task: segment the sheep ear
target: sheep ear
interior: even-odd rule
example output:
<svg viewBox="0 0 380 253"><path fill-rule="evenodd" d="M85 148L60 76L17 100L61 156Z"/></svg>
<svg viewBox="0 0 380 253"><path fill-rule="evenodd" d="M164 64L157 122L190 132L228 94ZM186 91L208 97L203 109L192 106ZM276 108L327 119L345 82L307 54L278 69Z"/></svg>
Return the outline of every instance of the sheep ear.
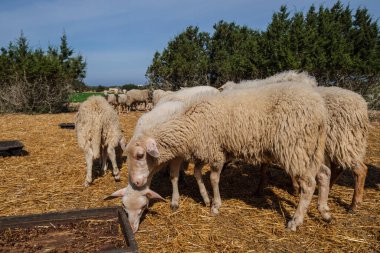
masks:
<svg viewBox="0 0 380 253"><path fill-rule="evenodd" d="M110 195L104 198L103 200L108 200L113 199L119 197L123 197L126 193L126 189L128 188L123 188L121 189L120 189L116 191Z"/></svg>
<svg viewBox="0 0 380 253"><path fill-rule="evenodd" d="M166 198L165 200L162 196L155 192L150 189L148 189L148 193L147 191L146 196L150 199L155 199L160 200L166 202Z"/></svg>
<svg viewBox="0 0 380 253"><path fill-rule="evenodd" d="M147 153L153 157L157 158L159 157L159 153L156 142L153 138L148 138L146 141L146 147Z"/></svg>

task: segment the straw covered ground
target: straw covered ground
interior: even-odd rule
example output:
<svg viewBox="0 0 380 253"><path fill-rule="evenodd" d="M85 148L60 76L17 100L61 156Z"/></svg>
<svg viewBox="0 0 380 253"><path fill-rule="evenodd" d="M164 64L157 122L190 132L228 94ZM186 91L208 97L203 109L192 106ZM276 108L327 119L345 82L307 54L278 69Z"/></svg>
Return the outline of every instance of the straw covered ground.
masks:
<svg viewBox="0 0 380 253"><path fill-rule="evenodd" d="M181 198L180 207L176 212L172 212L168 203L160 202L152 203L141 224L136 237L140 252L375 252L379 252L380 247L380 121L379 113L371 115L372 123L366 162L369 168L363 205L356 214L346 213L353 191L353 179L351 173L345 173L330 192L329 203L334 219L330 224L323 222L316 208L317 195L314 195L310 209L304 223L296 233L286 231L285 225L295 210L298 199L290 194L290 180L280 169L272 169L265 197L257 198L253 194L258 182L258 169L243 165L229 168L221 174L221 193L223 204L217 217L210 216L208 207L203 206L191 166L180 186ZM16 139L23 142L28 155L16 157L0 157L0 216L6 216L41 213L74 209L82 209L115 205L119 205L121 200L103 201L104 197L116 190L125 186L127 182L127 170L125 162L121 170L122 182L115 183L110 170L106 175L96 178L93 185L87 188L83 186L85 175L85 161L83 153L78 147L74 131L57 127L59 123L74 121L74 113L62 114L29 115L13 114L0 115L0 140L9 140ZM171 185L168 177L163 174L157 174L151 188L170 200ZM131 137L136 121L142 115L141 111L120 115L122 126L127 140ZM210 191L208 167L204 170L206 185Z"/></svg>

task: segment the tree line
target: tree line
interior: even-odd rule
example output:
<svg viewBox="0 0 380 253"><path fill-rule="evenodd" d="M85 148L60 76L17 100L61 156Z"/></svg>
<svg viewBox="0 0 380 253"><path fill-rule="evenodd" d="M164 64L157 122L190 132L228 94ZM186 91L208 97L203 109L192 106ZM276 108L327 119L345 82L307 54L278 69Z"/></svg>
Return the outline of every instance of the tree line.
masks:
<svg viewBox="0 0 380 253"><path fill-rule="evenodd" d="M327 8L322 5L317 9L313 4L306 13L296 12L291 16L286 6L281 6L280 10L274 13L271 21L265 31L258 31L245 26L241 26L231 22L220 21L213 26L213 33L201 32L197 26L189 26L168 43L162 52L156 52L151 63L146 72L146 76L149 82L153 87L165 89L176 90L183 86L208 85L218 87L228 81L236 81L264 78L285 70L305 70L316 77L320 85L330 86L335 85L351 89L364 95L370 103L370 107L376 108L380 107L379 97L380 47L379 29L377 20L373 20L366 8L359 8L354 11L350 9L349 5L343 6L339 0L331 8Z"/></svg>
<svg viewBox="0 0 380 253"><path fill-rule="evenodd" d="M80 90L85 86L83 82L86 72L86 63L81 55L73 56L74 50L68 46L66 33L62 34L60 46L49 46L46 52L40 48L33 49L29 45L26 37L21 33L20 37L14 42L10 42L7 48L2 47L0 57L0 112L24 112L28 113L59 112L65 109L65 104L73 90Z"/></svg>

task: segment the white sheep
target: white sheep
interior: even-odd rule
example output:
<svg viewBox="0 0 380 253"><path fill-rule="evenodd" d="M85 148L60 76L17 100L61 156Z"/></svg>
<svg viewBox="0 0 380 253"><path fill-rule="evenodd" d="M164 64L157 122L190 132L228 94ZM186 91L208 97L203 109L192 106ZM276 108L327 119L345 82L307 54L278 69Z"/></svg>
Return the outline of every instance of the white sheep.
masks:
<svg viewBox="0 0 380 253"><path fill-rule="evenodd" d="M118 97L119 112L122 112L127 111L127 95L125 94L119 94Z"/></svg>
<svg viewBox="0 0 380 253"><path fill-rule="evenodd" d="M144 105L145 110L149 100L149 90L147 89L141 90L135 89L131 89L133 90L130 90L126 93L127 97L127 103L128 111L129 111L139 103L143 103Z"/></svg>
<svg viewBox="0 0 380 253"><path fill-rule="evenodd" d="M148 206L150 199L156 199L166 201L162 196L148 188L140 189L134 189L131 184L128 184L127 187L120 189L116 191L110 195L104 198L104 200L109 200L118 197L122 197L122 206L128 214L128 219L132 229L133 233L136 233L138 229L140 219L144 211Z"/></svg>
<svg viewBox="0 0 380 253"><path fill-rule="evenodd" d="M108 103L116 110L116 109L118 105L118 98L116 94L107 94L106 98Z"/></svg>
<svg viewBox="0 0 380 253"><path fill-rule="evenodd" d="M81 104L75 119L75 126L79 146L84 150L87 167L85 186L89 186L93 180L92 175L93 159L101 158L102 168L105 172L107 168L107 159L109 158L111 161L113 169L113 174L116 181L120 181L120 173L116 161L115 148L119 146L123 149L125 148L125 140L122 134L120 127L118 115L102 96L91 96L86 101Z"/></svg>
<svg viewBox="0 0 380 253"><path fill-rule="evenodd" d="M136 125L134 133L131 139L137 139L141 134L153 131L155 127L183 113L187 106L201 99L219 94L219 91L215 88L207 86L195 86L197 87L186 88L176 92L171 93L169 101L161 102L149 112L141 116ZM169 162L170 174L173 189L171 207L174 210L178 208L179 204L179 194L178 185L179 169L184 161L180 157ZM203 164L197 162L194 168L194 173L202 196L207 206L210 202L206 189L203 182L201 171Z"/></svg>
<svg viewBox="0 0 380 253"><path fill-rule="evenodd" d="M258 80L249 80L233 85L227 83L225 92L237 89L248 89L253 88L273 82L279 83L289 81L297 81L303 85L307 85L314 88L323 97L328 113L327 137L326 141L325 158L324 164L331 168L331 186L333 185L343 170L351 170L355 176L355 189L353 198L350 206L350 210L355 210L362 201L364 190L364 184L367 172L367 168L364 162L365 151L366 152L369 123L367 105L363 97L356 93L348 90L336 87L317 87L316 79L305 72L298 73L294 71L287 71L275 75L266 79ZM262 166L262 178L259 184L258 192L261 193L266 181L266 166ZM292 178L294 190L297 194L299 191L299 186L296 179Z"/></svg>
<svg viewBox="0 0 380 253"><path fill-rule="evenodd" d="M331 218L327 204L329 169L322 165L326 135L326 111L322 97L311 88L292 83L285 83L259 87L252 92L248 90L230 92L219 96L209 97L191 105L180 115L157 126L148 133L144 132L136 138L132 138L127 147L128 159L129 179L131 183L139 187L149 184L154 173L166 163L177 158L196 161L205 164L210 164L211 168L210 178L214 194L211 210L212 214L217 214L221 204L221 200L219 192L219 176L224 163L231 158L236 158L251 162L263 163L270 161L276 161L291 175L299 179L302 191L299 204L293 218L288 224L288 229L295 230L303 221L304 215L311 200L316 184L316 175L322 190L318 202L318 209L326 221Z"/></svg>

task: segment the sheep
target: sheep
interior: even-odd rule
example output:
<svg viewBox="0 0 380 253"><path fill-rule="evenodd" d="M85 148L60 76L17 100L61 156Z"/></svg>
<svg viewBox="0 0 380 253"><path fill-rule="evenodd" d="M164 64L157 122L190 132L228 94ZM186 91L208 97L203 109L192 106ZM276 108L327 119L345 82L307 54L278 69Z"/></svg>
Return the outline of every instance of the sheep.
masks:
<svg viewBox="0 0 380 253"><path fill-rule="evenodd" d="M127 109L129 112L132 108L132 106L134 106L138 103L142 103L144 104L144 108L146 108L146 106L149 101L149 90L147 89L141 90L133 89L131 90L130 90L126 93L127 97Z"/></svg>
<svg viewBox="0 0 380 253"><path fill-rule="evenodd" d="M84 185L87 187L92 183L92 168L94 159L101 158L102 168L105 173L107 166L107 158L109 157L111 161L113 169L113 175L116 181L120 181L120 173L116 161L115 148L119 146L124 150L125 148L125 139L122 135L120 127L118 115L102 96L92 96L82 103L75 118L75 126L78 144L85 154L87 169L86 177Z"/></svg>
<svg viewBox="0 0 380 253"><path fill-rule="evenodd" d="M327 126L327 135L325 151L325 164L331 168L331 173L330 187L333 185L343 171L348 169L352 171L355 179L355 188L354 193L349 210L354 212L362 202L364 190L364 185L367 172L367 167L364 163L364 159L366 151L369 126L369 121L368 117L367 104L363 97L356 93L339 87L317 87L315 90L322 95L328 111ZM299 186L292 178L295 192L299 193ZM265 167L261 173L265 178ZM265 183L259 183L261 189Z"/></svg>
<svg viewBox="0 0 380 253"><path fill-rule="evenodd" d="M210 178L214 194L211 210L212 215L218 214L221 203L219 191L219 178L222 167L227 160L234 158L252 162L263 163L269 161L276 161L292 176L298 179L302 190L298 207L293 217L288 223L288 228L293 231L303 223L304 216L312 197L316 184L316 175L321 189L318 201L318 209L325 220L331 219L327 203L329 170L326 166L322 165L326 135L326 117L327 113L321 96L308 87L291 82L280 84L276 84L240 91L236 91L205 99L190 105L183 113L157 126L148 133L144 132L136 138L132 138L126 149L128 155L129 181L137 187L148 187L152 177L164 164L173 159L179 158L196 161L203 164L210 164L211 168Z"/></svg>
<svg viewBox="0 0 380 253"><path fill-rule="evenodd" d="M262 85L276 83L287 82L291 81L292 82L298 82L304 85L308 85L312 87L317 87L317 82L315 78L311 76L306 72L301 72L299 73L293 70L288 70L290 71L285 71L272 76L265 79L247 80L242 81L239 83L237 83L230 81L226 83L219 88L220 90L225 91L239 89L243 89L256 87Z"/></svg>
<svg viewBox="0 0 380 253"><path fill-rule="evenodd" d="M120 94L118 97L118 99L119 111L122 112L127 111L127 95L125 94Z"/></svg>
<svg viewBox="0 0 380 253"><path fill-rule="evenodd" d="M188 105L200 99L210 96L214 96L220 93L217 89L207 86L195 86L197 87L186 88L171 94L170 101L165 102L161 102L149 112L141 116L137 123L132 139L136 138L144 132L149 132L157 126L169 120L182 113L186 107ZM178 176L180 172L176 170L184 163L183 159L177 158L167 164L170 168L170 174L173 188L173 192L171 204L171 209L176 210L179 205ZM203 165L199 163L194 168L194 173L206 206L210 203L209 198L202 179L201 168L202 170Z"/></svg>
<svg viewBox="0 0 380 253"><path fill-rule="evenodd" d="M204 93L209 94L211 93L216 94L220 92L215 88L210 86L194 86L196 87L184 88L180 90L167 95L159 100L158 104L160 104L169 101L181 101L186 99L187 97L195 95L199 96L200 94Z"/></svg>
<svg viewBox="0 0 380 253"><path fill-rule="evenodd" d="M128 184L127 187L121 189L116 191L110 195L104 198L104 200L109 200L118 197L122 197L122 206L128 214L128 219L132 229L133 233L136 233L138 229L140 219L144 211L147 207L150 199L154 199L161 200L167 202L164 198L157 193L148 188L137 190L133 188L131 184Z"/></svg>
<svg viewBox="0 0 380 253"><path fill-rule="evenodd" d="M106 97L108 103L116 110L116 109L118 105L118 98L116 94L108 94Z"/></svg>
<svg viewBox="0 0 380 253"><path fill-rule="evenodd" d="M332 186L344 169L351 169L355 176L355 189L354 194L350 208L351 211L355 211L362 201L364 189L364 184L367 172L367 168L363 161L366 151L369 123L367 105L364 99L357 93L337 87L317 87L317 83L314 77L312 77L305 72L298 73L294 71L286 71L262 80L250 80L231 86L226 84L225 92L229 92L233 89L245 89L252 88L267 84L271 81L277 82L298 81L303 85L307 85L314 88L316 92L320 93L324 100L328 113L328 123L325 155L326 159L324 163L331 168L331 173L330 186ZM258 188L257 193L261 194L266 183L266 166L264 165L261 172L262 177ZM295 194L299 192L299 186L294 178L292 178L294 190Z"/></svg>
<svg viewBox="0 0 380 253"><path fill-rule="evenodd" d="M159 89L153 91L153 97L152 102L154 107L155 106L161 98L169 94L174 93L171 91L166 91Z"/></svg>

